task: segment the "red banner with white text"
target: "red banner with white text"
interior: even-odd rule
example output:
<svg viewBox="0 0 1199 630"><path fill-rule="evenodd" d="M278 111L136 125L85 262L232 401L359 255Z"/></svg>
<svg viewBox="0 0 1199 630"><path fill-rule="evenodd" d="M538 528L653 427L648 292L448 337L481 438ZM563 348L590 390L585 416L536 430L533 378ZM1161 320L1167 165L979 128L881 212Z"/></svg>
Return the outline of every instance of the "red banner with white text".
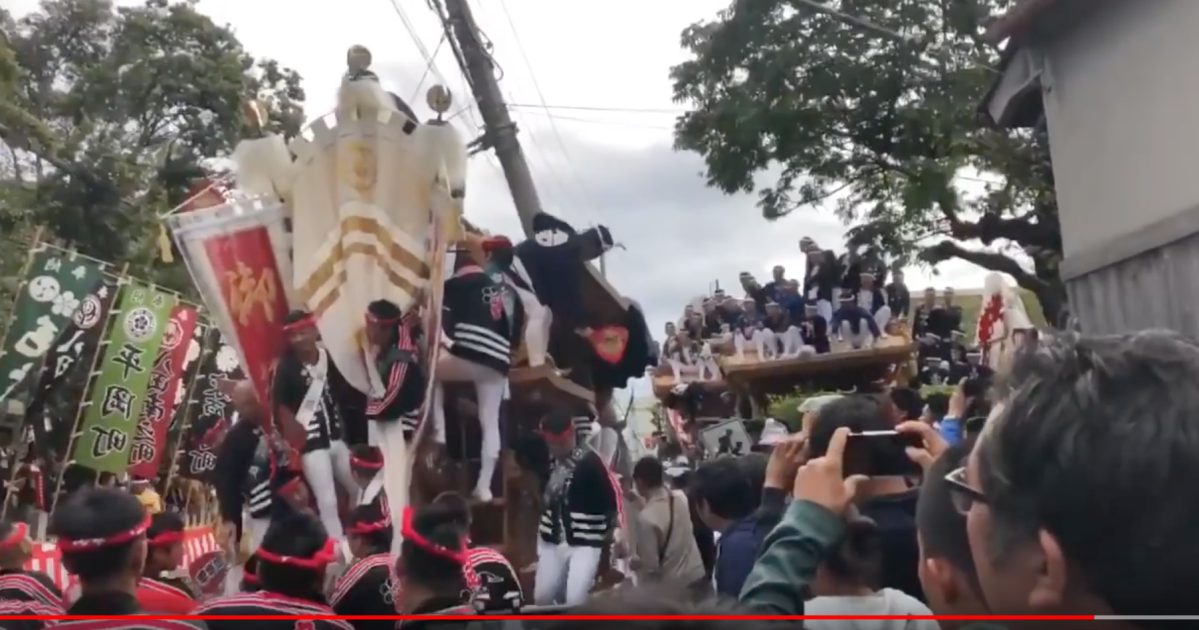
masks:
<svg viewBox="0 0 1199 630"><path fill-rule="evenodd" d="M279 272L267 227L250 227L233 232L211 236L203 241L204 250L228 312L231 331L242 353L244 361L243 369L252 382L267 414L271 415L270 395L273 367L286 341L282 328L288 311L286 295Z"/></svg>
<svg viewBox="0 0 1199 630"><path fill-rule="evenodd" d="M130 476L149 480L153 480L159 472L159 466L163 457L170 420L176 407L177 398L182 388L183 369L188 360L198 316L196 309L186 305L179 305L174 308L168 321L168 327L152 371L141 414L139 418L130 453L128 472Z"/></svg>

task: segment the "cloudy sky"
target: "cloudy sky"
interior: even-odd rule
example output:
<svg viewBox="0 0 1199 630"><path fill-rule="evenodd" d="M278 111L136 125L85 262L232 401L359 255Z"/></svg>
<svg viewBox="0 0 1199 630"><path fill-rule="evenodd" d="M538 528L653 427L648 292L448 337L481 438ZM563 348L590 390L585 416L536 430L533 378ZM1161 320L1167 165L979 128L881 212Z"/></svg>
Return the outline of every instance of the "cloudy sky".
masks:
<svg viewBox="0 0 1199 630"><path fill-rule="evenodd" d="M771 224L762 219L752 196L727 196L705 187L699 156L671 151L671 125L680 108L672 102L668 70L685 55L678 45L680 31L692 22L714 16L728 0L609 0L603 3L553 2L546 0L474 0L470 3L503 71L501 87L509 100L545 209L580 228L596 223L607 225L626 249L612 253L606 262L608 278L622 292L641 302L655 331L679 314L684 303L707 290L712 281L733 288L740 270L767 277L772 266L782 263L793 273L803 268L796 241L806 234L829 247L839 246L844 229L827 211L804 210ZM231 24L251 54L274 58L304 75L310 117L330 111L349 45L362 44L373 50L377 72L388 89L408 99L424 116L423 93L434 81L444 80L454 92L458 106L468 103L464 81L447 46L438 44L442 33L435 15L424 0L342 0L320 6L281 0L199 0L199 9L220 22ZM467 217L496 233L519 234L517 217L495 157L473 157L468 186ZM980 288L983 274L969 264L952 262L941 265L939 277L917 269L908 270L909 284L915 290L930 284ZM476 111L467 111L455 121L464 134L473 133L481 121ZM15 0L17 14L34 6L34 0ZM427 73L421 47L436 57Z"/></svg>

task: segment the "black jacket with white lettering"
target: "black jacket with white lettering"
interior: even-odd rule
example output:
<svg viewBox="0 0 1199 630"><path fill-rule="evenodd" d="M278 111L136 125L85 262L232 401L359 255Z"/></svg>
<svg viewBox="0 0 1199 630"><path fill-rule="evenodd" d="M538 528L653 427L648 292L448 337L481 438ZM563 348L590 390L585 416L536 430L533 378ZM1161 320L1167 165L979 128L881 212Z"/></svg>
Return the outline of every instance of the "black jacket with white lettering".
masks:
<svg viewBox="0 0 1199 630"><path fill-rule="evenodd" d="M193 612L194 616L221 617L221 619L207 619L206 623L211 630L294 630L299 626L296 619L265 620L259 619L244 619L248 616L333 616L337 614L324 603L310 600L293 598L266 591L250 592L215 599L200 605ZM353 630L353 626L347 621L336 619L309 619L304 622L309 630Z"/></svg>
<svg viewBox="0 0 1199 630"><path fill-rule="evenodd" d="M605 547L606 533L615 526L620 508L620 494L609 471L598 454L589 449L581 457L566 482L566 488L558 499L548 502L541 515L539 531L541 540L551 544L566 542L569 546L590 547Z"/></svg>
<svg viewBox="0 0 1199 630"><path fill-rule="evenodd" d="M354 563L342 576L335 585L329 600L330 607L339 615L352 616L388 616L397 614L395 599L398 589L398 583L393 576L391 553L380 553L363 558ZM396 623L392 620L351 620L350 623L358 630L394 630Z"/></svg>
<svg viewBox="0 0 1199 630"><path fill-rule="evenodd" d="M490 368L505 376L510 369L513 346L518 344L523 331L524 315L520 299L501 282L496 281L476 266L461 268L454 276L445 282L442 322L445 335L453 342L448 351L455 356Z"/></svg>

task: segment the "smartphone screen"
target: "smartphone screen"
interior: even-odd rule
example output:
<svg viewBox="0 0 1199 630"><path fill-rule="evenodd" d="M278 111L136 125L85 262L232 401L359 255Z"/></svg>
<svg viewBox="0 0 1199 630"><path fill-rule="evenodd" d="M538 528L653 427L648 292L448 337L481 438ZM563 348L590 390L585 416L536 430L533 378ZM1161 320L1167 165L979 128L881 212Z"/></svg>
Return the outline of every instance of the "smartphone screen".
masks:
<svg viewBox="0 0 1199 630"><path fill-rule="evenodd" d="M887 430L850 433L843 459L844 476L863 475L874 477L887 476L909 476L918 475L922 472L919 466L908 458L905 452L906 446L921 447L920 435Z"/></svg>

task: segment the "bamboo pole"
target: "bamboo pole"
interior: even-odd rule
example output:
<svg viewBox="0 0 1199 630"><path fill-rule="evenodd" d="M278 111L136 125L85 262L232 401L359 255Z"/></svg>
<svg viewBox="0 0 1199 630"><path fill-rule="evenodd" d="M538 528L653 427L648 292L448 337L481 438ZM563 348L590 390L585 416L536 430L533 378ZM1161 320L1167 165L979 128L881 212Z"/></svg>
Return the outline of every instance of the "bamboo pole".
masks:
<svg viewBox="0 0 1199 630"><path fill-rule="evenodd" d="M196 384L199 379L203 367L208 358L213 351L209 343L209 331L215 329L210 324L204 333L200 355L196 360L198 364L187 385L185 406L182 411L184 418L174 444L169 450L172 455L171 463L164 484L164 489L169 489L171 481L177 473L183 440L194 419L193 411L196 401Z"/></svg>
<svg viewBox="0 0 1199 630"><path fill-rule="evenodd" d="M27 285L27 277L32 265L35 256L40 250L39 246L42 245L42 235L44 231L44 226L38 226L29 245L26 259L20 271L19 280L11 309L3 324L3 332L0 336L0 354L7 346L12 326L15 321L17 312L16 305L21 293ZM15 480L11 476L6 482L3 505L0 509L0 519L6 517L9 504L14 489L11 482ZM16 464L27 455L28 443L25 443L24 448L17 460L11 463L10 470L14 477L17 471ZM5 405L0 411L0 417L7 416L7 399L0 399L0 405ZM23 438L23 431L25 424L24 418L21 423Z"/></svg>
<svg viewBox="0 0 1199 630"><path fill-rule="evenodd" d="M130 281L126 273L129 263L124 263L117 277L117 293L114 297L107 314L103 331L108 333L105 338L98 342L87 372L88 381L79 404L68 443L62 469L59 473L53 498L49 507L52 512L58 501L62 492L67 469L74 460L73 453L76 441L80 434L79 429L84 413L91 403L92 388L97 375L96 366L109 343L108 338L111 334L111 329L115 316L121 314L120 305L120 290Z"/></svg>

